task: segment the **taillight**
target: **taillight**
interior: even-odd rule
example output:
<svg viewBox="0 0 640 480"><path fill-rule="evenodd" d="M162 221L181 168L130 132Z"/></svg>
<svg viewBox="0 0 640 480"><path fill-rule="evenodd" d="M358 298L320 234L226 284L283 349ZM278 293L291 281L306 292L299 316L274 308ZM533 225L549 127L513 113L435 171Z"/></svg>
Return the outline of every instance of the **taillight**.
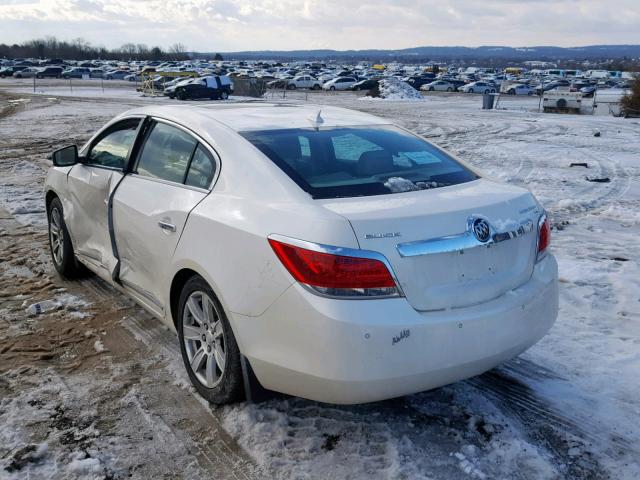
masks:
<svg viewBox="0 0 640 480"><path fill-rule="evenodd" d="M377 259L318 251L283 242L270 238L269 242L279 259L292 276L299 282L317 293L328 296L341 297L379 297L398 296L399 292L394 279L384 262Z"/></svg>
<svg viewBox="0 0 640 480"><path fill-rule="evenodd" d="M550 244L551 238L550 223L545 213L540 218L538 224L538 246L537 259L540 260L543 258Z"/></svg>

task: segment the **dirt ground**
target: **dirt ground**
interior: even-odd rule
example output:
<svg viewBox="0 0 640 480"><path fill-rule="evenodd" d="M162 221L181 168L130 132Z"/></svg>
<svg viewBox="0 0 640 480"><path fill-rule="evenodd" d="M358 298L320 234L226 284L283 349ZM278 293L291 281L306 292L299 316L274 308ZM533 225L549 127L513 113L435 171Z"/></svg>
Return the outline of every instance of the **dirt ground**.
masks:
<svg viewBox="0 0 640 480"><path fill-rule="evenodd" d="M45 157L54 149L70 143L82 144L94 131L119 112L154 100L135 97L113 98L15 94L0 90L0 445L0 478L205 478L228 479L278 478L581 479L633 478L639 471L637 403L631 405L622 425L607 422L607 416L589 415L603 406L578 380L582 371L568 359L566 370L543 359L558 350L558 331L541 349L474 379L431 392L365 406L331 407L299 399L279 399L262 404L214 408L199 399L187 382L175 335L140 308L95 276L69 282L56 275L49 259L42 186L49 163ZM462 154L483 149L482 134L499 142L508 136L549 134L547 149L570 148L572 139L557 139L558 135L575 135L559 121L547 126L522 118L501 125L482 123L483 133L437 126L440 120L407 110L403 123ZM588 183L591 207L553 200L551 190L541 190L551 206L557 233L574 221L577 214L584 215L618 200L629 191L629 174L618 166L604 162L594 174L614 179L608 190L602 194ZM615 352L631 357L640 344L636 322ZM525 183L536 174L537 165L523 157L513 174L514 183ZM586 299L594 295L569 275L564 280L566 305L578 291ZM30 317L27 306L51 298L61 305L52 312ZM617 300L615 309L627 312L626 318L638 322L636 300ZM637 245L619 254L621 268L637 268ZM558 390L578 398L581 411L554 401ZM390 115L379 102L353 104L374 113ZM624 385L615 392L623 404L636 387ZM521 148L505 143L503 162ZM572 245L559 239L559 247L573 256ZM556 356L572 357L572 346ZM601 290L607 278L590 283ZM560 324L561 336L574 324ZM565 316L575 316L575 311L565 306ZM575 303L581 311L591 307ZM608 302L601 294L598 305ZM571 240L580 239L580 230Z"/></svg>

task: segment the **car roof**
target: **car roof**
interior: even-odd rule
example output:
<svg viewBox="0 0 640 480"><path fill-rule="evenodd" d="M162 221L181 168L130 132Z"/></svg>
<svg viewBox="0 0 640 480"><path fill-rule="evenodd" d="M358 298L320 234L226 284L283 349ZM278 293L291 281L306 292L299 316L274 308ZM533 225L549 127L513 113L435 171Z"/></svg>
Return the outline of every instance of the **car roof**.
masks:
<svg viewBox="0 0 640 480"><path fill-rule="evenodd" d="M390 124L391 122L375 116L360 112L343 108L319 105L309 105L279 104L255 102L231 103L219 105L163 105L144 107L127 112L122 116L135 115L149 115L172 120L185 126L196 125L202 126L211 121L218 123L238 132L245 131L284 129L299 128L308 128L317 126L316 119L320 113L322 127L379 125Z"/></svg>

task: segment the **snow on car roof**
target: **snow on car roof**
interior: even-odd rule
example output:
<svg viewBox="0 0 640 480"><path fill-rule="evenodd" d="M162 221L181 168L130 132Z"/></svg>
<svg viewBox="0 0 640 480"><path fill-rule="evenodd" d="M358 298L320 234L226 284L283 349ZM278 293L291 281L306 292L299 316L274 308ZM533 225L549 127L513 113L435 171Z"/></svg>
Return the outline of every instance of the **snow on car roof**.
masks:
<svg viewBox="0 0 640 480"><path fill-rule="evenodd" d="M197 123L202 124L204 120L210 119L220 123L236 131L265 130L314 127L318 112L320 112L323 127L344 126L380 125L392 123L381 118L364 113L342 108L319 105L305 105L256 103L233 103L229 104L196 106L188 105L175 105L143 107L124 114L143 114L161 117L176 121L187 126L194 123L195 117L199 117Z"/></svg>

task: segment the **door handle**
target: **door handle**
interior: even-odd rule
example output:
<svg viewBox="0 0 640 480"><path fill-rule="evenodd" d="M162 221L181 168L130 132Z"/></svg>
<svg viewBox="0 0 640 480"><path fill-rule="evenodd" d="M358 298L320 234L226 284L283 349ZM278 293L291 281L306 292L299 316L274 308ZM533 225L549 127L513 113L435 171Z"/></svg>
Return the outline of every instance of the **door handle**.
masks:
<svg viewBox="0 0 640 480"><path fill-rule="evenodd" d="M159 220L158 225L161 229L166 230L172 232L176 232L176 226L173 224L162 221L160 221Z"/></svg>

